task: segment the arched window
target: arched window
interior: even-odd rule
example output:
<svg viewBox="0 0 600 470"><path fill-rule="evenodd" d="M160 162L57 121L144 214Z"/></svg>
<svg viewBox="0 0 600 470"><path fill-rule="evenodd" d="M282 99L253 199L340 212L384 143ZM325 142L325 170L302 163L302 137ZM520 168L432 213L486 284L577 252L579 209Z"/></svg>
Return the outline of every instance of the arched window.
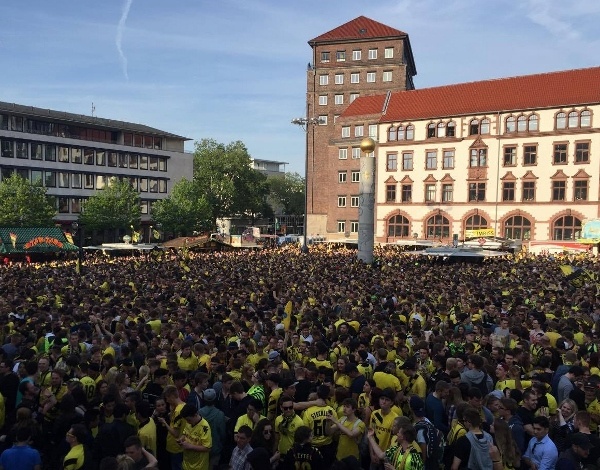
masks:
<svg viewBox="0 0 600 470"><path fill-rule="evenodd" d="M563 112L556 114L556 129L565 129L566 127L566 114Z"/></svg>
<svg viewBox="0 0 600 470"><path fill-rule="evenodd" d="M553 240L575 240L581 237L581 232L582 224L581 220L576 217L572 216L564 216L559 218L555 221L553 225L552 234Z"/></svg>
<svg viewBox="0 0 600 470"><path fill-rule="evenodd" d="M486 118L487 119L482 119L480 125L480 134L489 134L490 130L490 120Z"/></svg>
<svg viewBox="0 0 600 470"><path fill-rule="evenodd" d="M406 128L406 140L413 140L414 138L414 126L412 125L408 125Z"/></svg>
<svg viewBox="0 0 600 470"><path fill-rule="evenodd" d="M430 138L435 137L436 135L436 124L434 123L430 123L427 128L427 137Z"/></svg>
<svg viewBox="0 0 600 470"><path fill-rule="evenodd" d="M507 219L504 224L504 237L513 239L528 240L531 238L531 222L526 217L520 216L514 216Z"/></svg>
<svg viewBox="0 0 600 470"><path fill-rule="evenodd" d="M533 114L529 116L528 121L528 130L531 131L538 131L539 127L539 119L537 115Z"/></svg>
<svg viewBox="0 0 600 470"><path fill-rule="evenodd" d="M515 117L511 116L506 119L506 132L509 133L515 132L516 128L516 121Z"/></svg>
<svg viewBox="0 0 600 470"><path fill-rule="evenodd" d="M388 130L388 141L396 141L397 139L397 129L393 126L391 126Z"/></svg>
<svg viewBox="0 0 600 470"><path fill-rule="evenodd" d="M523 132L527 130L527 120L526 116L522 115L518 117L517 122L517 131L519 132Z"/></svg>
<svg viewBox="0 0 600 470"><path fill-rule="evenodd" d="M400 142L400 140L405 140L405 128L403 125L399 125L397 129L397 138Z"/></svg>
<svg viewBox="0 0 600 470"><path fill-rule="evenodd" d="M488 221L482 216L476 214L469 217L465 222L465 230L475 230L488 228Z"/></svg>
<svg viewBox="0 0 600 470"><path fill-rule="evenodd" d="M448 219L441 214L437 214L429 218L426 223L426 237L430 239L449 238L450 234L450 224Z"/></svg>
<svg viewBox="0 0 600 470"><path fill-rule="evenodd" d="M581 112L580 117L580 126L583 127L590 127L591 123L591 113L589 110L585 110Z"/></svg>
<svg viewBox="0 0 600 470"><path fill-rule="evenodd" d="M443 122L439 122L437 126L437 136L439 137L443 137L447 135L445 131L445 125Z"/></svg>
<svg viewBox="0 0 600 470"><path fill-rule="evenodd" d="M393 237L398 238L405 237L409 237L410 233L410 224L407 218L401 215L395 215L388 220L388 237Z"/></svg>
<svg viewBox="0 0 600 470"><path fill-rule="evenodd" d="M453 122L449 122L446 127L446 136L449 137L454 137L455 135L455 123Z"/></svg>
<svg viewBox="0 0 600 470"><path fill-rule="evenodd" d="M469 130L469 135L474 135L479 134L479 121L478 119L474 119L470 121Z"/></svg>
<svg viewBox="0 0 600 470"><path fill-rule="evenodd" d="M579 123L579 116L577 112L573 111L568 114L568 127L570 128L574 128L578 127Z"/></svg>

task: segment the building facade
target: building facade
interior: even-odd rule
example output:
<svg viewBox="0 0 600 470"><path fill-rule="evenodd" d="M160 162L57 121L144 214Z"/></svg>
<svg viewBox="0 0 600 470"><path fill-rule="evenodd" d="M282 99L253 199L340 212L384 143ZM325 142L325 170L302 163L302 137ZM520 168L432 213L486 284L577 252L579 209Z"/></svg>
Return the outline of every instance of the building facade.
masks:
<svg viewBox="0 0 600 470"><path fill-rule="evenodd" d="M148 222L151 218L151 206L154 201L167 197L175 183L193 172L193 156L184 152L184 142L190 139L143 125L7 103L0 102L0 177L5 178L15 173L32 182L38 182L47 188L47 194L56 198L56 222L66 226L78 218L84 201L106 185L111 177L128 180L141 195L142 222Z"/></svg>
<svg viewBox="0 0 600 470"><path fill-rule="evenodd" d="M600 88L600 67L475 82L359 98L342 114L336 126L339 140L355 133L356 123L364 119L364 126L377 124L376 171L376 242L393 242L404 239L421 238L448 241L455 235L463 240L466 230L493 229L497 236L524 240L573 242L580 238L582 222L599 217L600 185ZM353 188L339 194L353 195Z"/></svg>
<svg viewBox="0 0 600 470"><path fill-rule="evenodd" d="M306 114L307 118L318 118L322 124L307 126L307 232L309 236L325 236L330 239L357 236L358 218L358 186L357 175L359 171L360 140L367 135L375 135L377 128L376 122L371 126L356 126L352 135L341 137L336 132L336 120L351 103L359 97L384 94L390 90L414 89L413 79L416 71L408 34L362 16L308 41L312 51L312 62L308 64ZM344 197L349 186L353 186L353 192Z"/></svg>

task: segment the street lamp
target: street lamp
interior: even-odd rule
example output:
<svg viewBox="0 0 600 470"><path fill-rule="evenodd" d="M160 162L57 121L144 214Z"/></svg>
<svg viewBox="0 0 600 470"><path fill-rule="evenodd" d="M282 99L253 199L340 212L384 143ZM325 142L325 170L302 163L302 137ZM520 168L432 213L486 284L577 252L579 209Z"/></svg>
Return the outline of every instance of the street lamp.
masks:
<svg viewBox="0 0 600 470"><path fill-rule="evenodd" d="M307 230L308 208L308 162L309 144L308 131L310 127L326 123L322 119L313 117L311 118L307 117L305 118L298 118L292 119L291 123L300 126L305 132L305 204L303 230L303 241L301 249L302 253L308 253L309 249L307 243L308 234Z"/></svg>
<svg viewBox="0 0 600 470"><path fill-rule="evenodd" d="M71 225L72 233L77 235L78 256L77 263L76 271L80 276L82 274L83 252L82 241L83 225L80 225L77 221L73 221Z"/></svg>
<svg viewBox="0 0 600 470"><path fill-rule="evenodd" d="M161 229L162 227L162 223L158 222L156 224L156 228L158 233L158 237L154 237L157 238L159 241L162 237Z"/></svg>
<svg viewBox="0 0 600 470"><path fill-rule="evenodd" d="M150 225L149 228L148 242L150 245L151 241L152 233L153 229L153 225Z"/></svg>

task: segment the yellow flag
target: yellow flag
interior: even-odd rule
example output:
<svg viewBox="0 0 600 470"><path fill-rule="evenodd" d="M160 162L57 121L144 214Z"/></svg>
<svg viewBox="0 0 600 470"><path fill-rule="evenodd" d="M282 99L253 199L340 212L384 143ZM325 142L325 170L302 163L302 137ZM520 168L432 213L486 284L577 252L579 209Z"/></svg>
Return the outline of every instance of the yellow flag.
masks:
<svg viewBox="0 0 600 470"><path fill-rule="evenodd" d="M292 314L293 306L292 302L290 299L285 306L284 311L283 323L285 332L286 331L290 331L291 318Z"/></svg>

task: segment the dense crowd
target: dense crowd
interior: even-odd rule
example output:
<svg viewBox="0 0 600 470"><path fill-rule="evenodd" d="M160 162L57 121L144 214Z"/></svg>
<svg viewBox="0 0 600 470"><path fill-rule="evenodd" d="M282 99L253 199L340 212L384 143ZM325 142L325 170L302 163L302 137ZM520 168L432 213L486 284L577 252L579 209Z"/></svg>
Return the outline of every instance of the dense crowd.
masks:
<svg viewBox="0 0 600 470"><path fill-rule="evenodd" d="M536 256L525 253L468 264L427 259L389 247L378 248L373 266L357 262L355 250L318 246L306 255L293 246L249 252L192 253L185 251L116 258L89 257L79 275L72 260L0 266L0 469L179 469L402 470L599 469L600 376L598 347L600 328L599 260L589 255ZM565 277L560 265L577 266L586 275Z"/></svg>

